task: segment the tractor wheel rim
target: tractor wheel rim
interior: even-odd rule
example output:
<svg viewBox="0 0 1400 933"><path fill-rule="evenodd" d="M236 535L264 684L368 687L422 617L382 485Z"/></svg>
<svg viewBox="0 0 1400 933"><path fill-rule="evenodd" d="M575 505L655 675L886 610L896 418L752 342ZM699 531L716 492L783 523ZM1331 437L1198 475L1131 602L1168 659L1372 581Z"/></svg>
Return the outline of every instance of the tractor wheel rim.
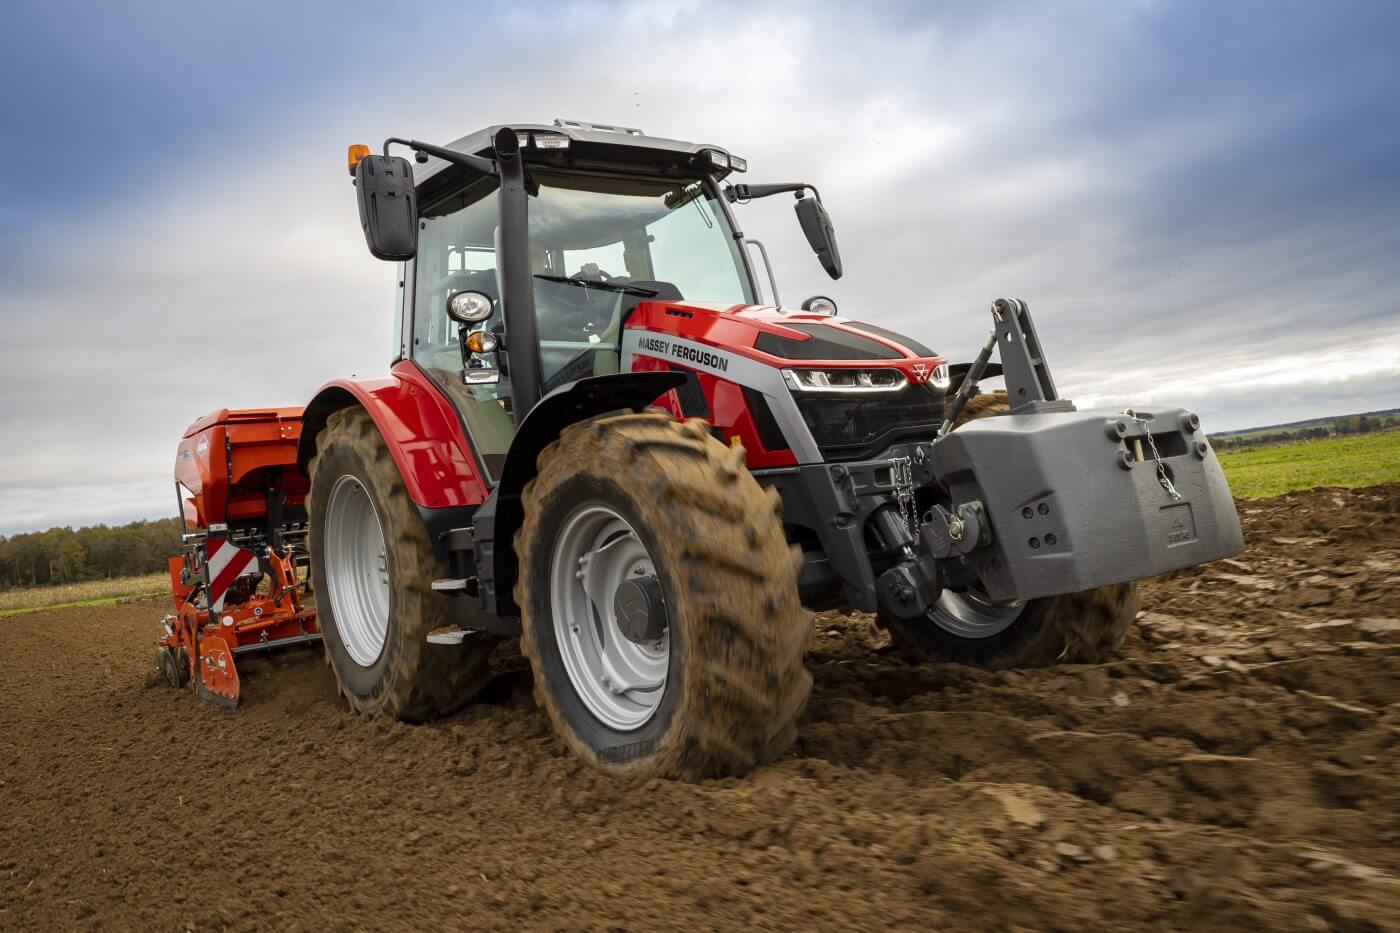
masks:
<svg viewBox="0 0 1400 933"><path fill-rule="evenodd" d="M963 638L976 639L992 637L1006 630L1020 617L1025 608L1025 604L997 605L981 594L971 590L960 592L944 590L935 604L928 612L929 619L945 631Z"/></svg>
<svg viewBox="0 0 1400 933"><path fill-rule="evenodd" d="M655 713L664 696L670 657L669 625L654 642L634 643L621 632L613 602L623 581L656 575L655 566L644 544L626 520L606 505L593 502L578 506L563 524L551 557L550 588L553 628L562 665L577 695L595 718L617 732L641 728Z"/></svg>
<svg viewBox="0 0 1400 933"><path fill-rule="evenodd" d="M343 645L353 661L361 667L372 666L382 653L387 639L390 604L390 593L385 538L378 515L368 491L357 477L347 474L337 479L331 490L325 515L324 562L327 595L330 601L334 623Z"/></svg>

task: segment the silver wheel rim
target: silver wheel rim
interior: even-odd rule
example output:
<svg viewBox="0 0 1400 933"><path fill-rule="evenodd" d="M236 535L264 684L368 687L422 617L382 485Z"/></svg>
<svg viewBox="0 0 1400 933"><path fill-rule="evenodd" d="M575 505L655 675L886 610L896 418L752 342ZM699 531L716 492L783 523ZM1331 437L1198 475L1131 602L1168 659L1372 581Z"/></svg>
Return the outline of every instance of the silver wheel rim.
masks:
<svg viewBox="0 0 1400 933"><path fill-rule="evenodd" d="M561 660L573 688L593 716L616 731L634 731L651 719L664 697L670 650L669 629L664 630L658 640L643 644L632 643L622 633L613 608L617 588L627 579L655 575L652 559L634 530L617 512L599 502L580 505L564 522L553 549L550 568L550 596L554 632Z"/></svg>
<svg viewBox="0 0 1400 933"><path fill-rule="evenodd" d="M1025 602L1012 605L996 605L977 592L970 590L959 592L944 590L936 603L928 612L928 618L941 628L957 636L972 639L988 638L1003 632L1020 617L1025 608Z"/></svg>
<svg viewBox="0 0 1400 933"><path fill-rule="evenodd" d="M376 510L368 492L358 478L347 474L337 479L331 490L325 516L324 553L325 591L330 601L337 633L350 658L361 667L369 667L380 657L387 639L390 597L385 538Z"/></svg>

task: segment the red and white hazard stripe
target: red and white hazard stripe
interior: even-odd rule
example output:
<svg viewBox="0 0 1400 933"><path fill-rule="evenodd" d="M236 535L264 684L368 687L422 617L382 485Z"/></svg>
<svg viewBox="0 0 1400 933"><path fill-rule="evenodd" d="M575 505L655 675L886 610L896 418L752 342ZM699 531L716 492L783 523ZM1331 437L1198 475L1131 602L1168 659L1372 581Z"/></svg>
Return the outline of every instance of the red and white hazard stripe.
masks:
<svg viewBox="0 0 1400 933"><path fill-rule="evenodd" d="M254 554L233 544L226 539L217 538L207 541L205 560L209 583L209 596L211 609L216 612L221 611L228 591L236 579L249 570L255 559Z"/></svg>

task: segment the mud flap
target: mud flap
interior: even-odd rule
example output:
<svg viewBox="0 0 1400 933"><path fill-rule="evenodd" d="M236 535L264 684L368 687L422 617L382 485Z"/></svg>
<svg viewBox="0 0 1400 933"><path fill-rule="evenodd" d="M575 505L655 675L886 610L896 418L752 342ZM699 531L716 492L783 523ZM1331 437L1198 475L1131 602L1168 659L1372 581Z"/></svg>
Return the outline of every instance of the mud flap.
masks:
<svg viewBox="0 0 1400 933"><path fill-rule="evenodd" d="M990 535L965 558L994 600L1026 599L1076 592L1142 579L1227 557L1244 550L1240 524L1225 477L1195 415L1175 408L1133 414L1104 410L1010 414L973 421L934 443L932 467L958 507L980 501L989 519Z"/></svg>
<svg viewBox="0 0 1400 933"><path fill-rule="evenodd" d="M200 677L198 684L198 695L201 700L215 703L229 709L236 709L239 703L240 685L233 654L226 641L218 634L204 634L199 638L198 655L198 665Z"/></svg>

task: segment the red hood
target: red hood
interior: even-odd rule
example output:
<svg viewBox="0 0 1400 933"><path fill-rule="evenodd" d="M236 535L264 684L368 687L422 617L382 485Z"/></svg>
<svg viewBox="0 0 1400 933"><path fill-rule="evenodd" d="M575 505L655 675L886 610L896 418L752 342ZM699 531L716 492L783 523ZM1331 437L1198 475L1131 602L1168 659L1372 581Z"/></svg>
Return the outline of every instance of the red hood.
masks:
<svg viewBox="0 0 1400 933"><path fill-rule="evenodd" d="M642 301L627 321L627 328L667 334L729 350L778 368L821 366L826 367L870 367L876 365L900 369L911 382L921 383L946 359L916 341L886 329L847 318L782 310L769 306L699 302Z"/></svg>

